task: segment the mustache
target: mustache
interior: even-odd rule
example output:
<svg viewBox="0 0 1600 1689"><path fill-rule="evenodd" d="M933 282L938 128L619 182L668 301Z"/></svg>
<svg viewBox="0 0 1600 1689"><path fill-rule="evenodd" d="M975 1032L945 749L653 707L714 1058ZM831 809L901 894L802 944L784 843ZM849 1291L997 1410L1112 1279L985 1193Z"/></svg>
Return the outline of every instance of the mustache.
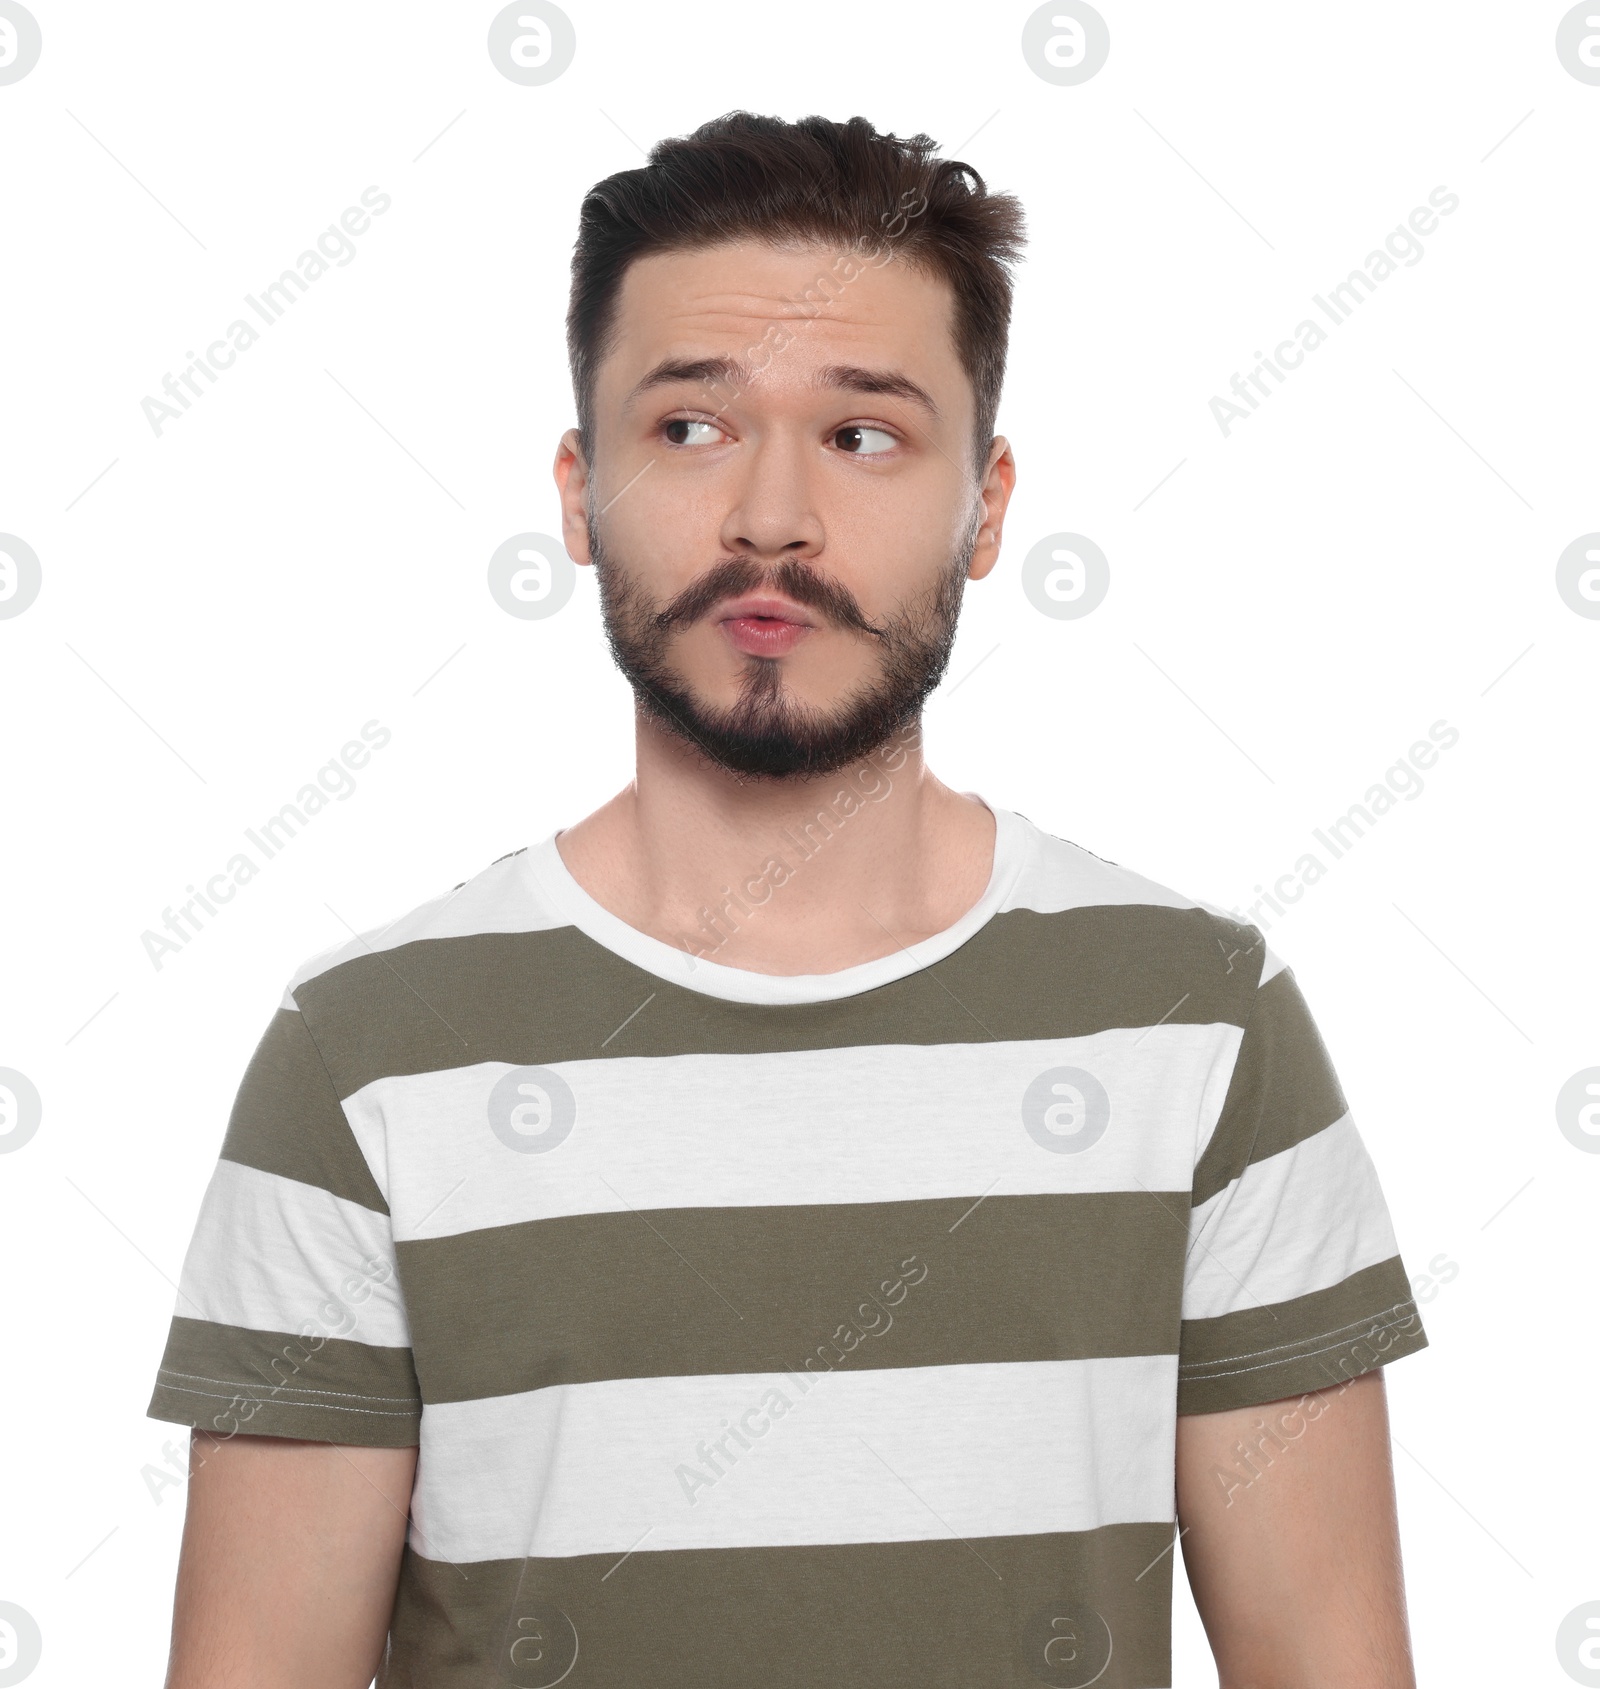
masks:
<svg viewBox="0 0 1600 1689"><path fill-rule="evenodd" d="M829 622L881 639L885 632L866 617L854 595L841 584L827 579L808 564L794 558L767 568L743 557L730 557L713 566L704 576L676 596L652 618L654 626L664 632L698 621L722 600L764 590L779 592L797 603L819 611Z"/></svg>

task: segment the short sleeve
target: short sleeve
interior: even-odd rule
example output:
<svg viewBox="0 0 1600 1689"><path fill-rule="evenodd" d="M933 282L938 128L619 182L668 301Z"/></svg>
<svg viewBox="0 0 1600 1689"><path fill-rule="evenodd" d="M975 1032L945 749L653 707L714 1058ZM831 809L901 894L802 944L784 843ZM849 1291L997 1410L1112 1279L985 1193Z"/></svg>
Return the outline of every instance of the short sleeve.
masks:
<svg viewBox="0 0 1600 1689"><path fill-rule="evenodd" d="M1291 970L1264 948L1265 962L1218 1121L1195 1166L1181 1324L1178 1405L1180 1414L1222 1411L1325 1389L1428 1345L1373 1163L1356 1129L1333 1066Z"/></svg>
<svg viewBox="0 0 1600 1689"><path fill-rule="evenodd" d="M355 1139L317 1045L289 995L261 1039L241 1081L224 1140L184 1262L177 1303L148 1415L226 1436L241 1432L342 1443L401 1447L418 1443L421 1407L387 1204Z"/></svg>

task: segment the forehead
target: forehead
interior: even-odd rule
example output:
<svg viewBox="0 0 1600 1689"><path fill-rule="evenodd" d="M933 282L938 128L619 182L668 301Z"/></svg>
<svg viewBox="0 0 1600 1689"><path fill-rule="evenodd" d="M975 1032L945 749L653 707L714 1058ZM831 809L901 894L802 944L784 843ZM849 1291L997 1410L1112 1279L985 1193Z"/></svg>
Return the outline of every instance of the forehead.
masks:
<svg viewBox="0 0 1600 1689"><path fill-rule="evenodd" d="M615 401L662 358L727 356L761 368L757 381L768 388L804 383L812 370L825 365L892 366L934 391L942 409L958 410L967 385L953 342L954 295L944 279L894 258L874 269L871 260L823 244L785 247L739 241L691 251L650 254L632 262L619 290L608 353L597 375L597 385Z"/></svg>

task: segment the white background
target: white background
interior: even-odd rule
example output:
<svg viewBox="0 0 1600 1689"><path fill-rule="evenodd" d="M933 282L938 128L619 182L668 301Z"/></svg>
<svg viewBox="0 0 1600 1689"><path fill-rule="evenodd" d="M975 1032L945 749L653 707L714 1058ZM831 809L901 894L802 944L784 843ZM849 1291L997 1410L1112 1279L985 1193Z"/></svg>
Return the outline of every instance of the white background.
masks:
<svg viewBox="0 0 1600 1689"><path fill-rule="evenodd" d="M1053 87L1023 62L1024 6L571 5L577 58L553 84L522 88L496 72L484 45L494 5L154 7L38 1L44 56L0 97L4 221L0 521L42 559L39 599L0 629L6 817L0 1055L43 1095L38 1135L0 1162L0 1268L6 1288L0 1591L43 1627L39 1687L159 1678L184 1501L144 1472L183 1431L143 1418L187 1239L242 1069L296 964L582 816L630 777L630 697L604 650L591 575L550 620L511 618L486 590L487 558L512 533L558 530L549 461L572 412L561 327L580 195L656 141L736 106L924 131L1024 201L1031 225L1000 422L1021 466L1000 569L970 591L949 681L928 712L931 763L945 779L1186 893L1242 911L1440 719L1460 740L1287 914L1260 919L1309 997L1384 1183L1409 1272L1456 1268L1423 1307L1432 1346L1388 1374L1412 1623L1423 1684L1563 1684L1555 1628L1600 1589L1595 1539L1595 1215L1600 1163L1557 1131L1557 1090L1600 1057L1595 986L1596 662L1600 630L1556 593L1556 556L1600 523L1595 177L1600 95L1557 61L1558 4L1104 4L1112 53L1092 81ZM348 800L334 803L158 971L140 940L374 717L393 731ZM393 197L356 248L158 438L139 407L373 183ZM1461 204L1254 416L1223 436L1208 401L1277 342L1442 184ZM1028 547L1061 530L1089 535L1111 560L1105 603L1077 621L1042 616L1018 586ZM1175 1683L1216 1681L1181 1575L1175 1599Z"/></svg>

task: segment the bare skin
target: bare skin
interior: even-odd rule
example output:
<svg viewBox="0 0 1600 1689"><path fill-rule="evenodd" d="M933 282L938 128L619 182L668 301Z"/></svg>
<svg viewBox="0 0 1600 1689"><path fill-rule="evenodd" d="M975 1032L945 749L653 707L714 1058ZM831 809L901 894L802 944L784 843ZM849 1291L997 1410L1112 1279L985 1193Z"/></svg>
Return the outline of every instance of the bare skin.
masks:
<svg viewBox="0 0 1600 1689"><path fill-rule="evenodd" d="M381 1657L395 1596L418 1449L343 1446L243 1434L221 1439L196 1430L191 1443L191 1473L177 1586L167 1689L368 1689Z"/></svg>
<svg viewBox="0 0 1600 1689"><path fill-rule="evenodd" d="M1016 464L998 436L973 475L973 394L952 347L947 287L896 262L865 270L811 321L798 303L836 255L736 244L637 260L623 282L615 343L598 370L592 462L571 430L555 454L565 542L575 561L590 563L590 493L611 555L647 572L653 598L671 599L729 555L768 565L798 557L847 589L874 624L926 587L976 524L971 581L995 569ZM1186 1563L1226 1689L1412 1689L1381 1373L1353 1383L1228 1502L1215 1476L1267 1408L1179 1419L1177 1493ZM393 1602L417 1451L347 1448L241 1435L222 1442L197 1434L174 1626L170 1689L366 1689L379 1656ZM880 957L951 926L980 898L993 867L994 822L986 808L935 778L913 738L882 801L865 804L778 894L716 943L716 963L771 974L826 973ZM610 801L559 835L561 857L588 894L634 928L674 945L706 940L699 913L765 864L779 829L803 827L852 775L772 781L733 776L639 715L635 778ZM796 703L824 710L872 678L873 642L814 614L783 635L782 680ZM673 632L670 661L700 699L731 706L751 654L724 606ZM762 365L714 392L702 378L639 387L661 361L715 357ZM919 387L933 404L826 379L835 367L894 373ZM791 343L760 361L774 324L794 331ZM842 450L839 431L853 426L871 449ZM698 424L677 444L663 428L670 418Z"/></svg>
<svg viewBox="0 0 1600 1689"><path fill-rule="evenodd" d="M1314 1395L1220 1413L1179 1417L1177 1439L1178 1512L1188 1577L1219 1668L1219 1689L1416 1689L1406 1614L1383 1374L1379 1369Z"/></svg>

